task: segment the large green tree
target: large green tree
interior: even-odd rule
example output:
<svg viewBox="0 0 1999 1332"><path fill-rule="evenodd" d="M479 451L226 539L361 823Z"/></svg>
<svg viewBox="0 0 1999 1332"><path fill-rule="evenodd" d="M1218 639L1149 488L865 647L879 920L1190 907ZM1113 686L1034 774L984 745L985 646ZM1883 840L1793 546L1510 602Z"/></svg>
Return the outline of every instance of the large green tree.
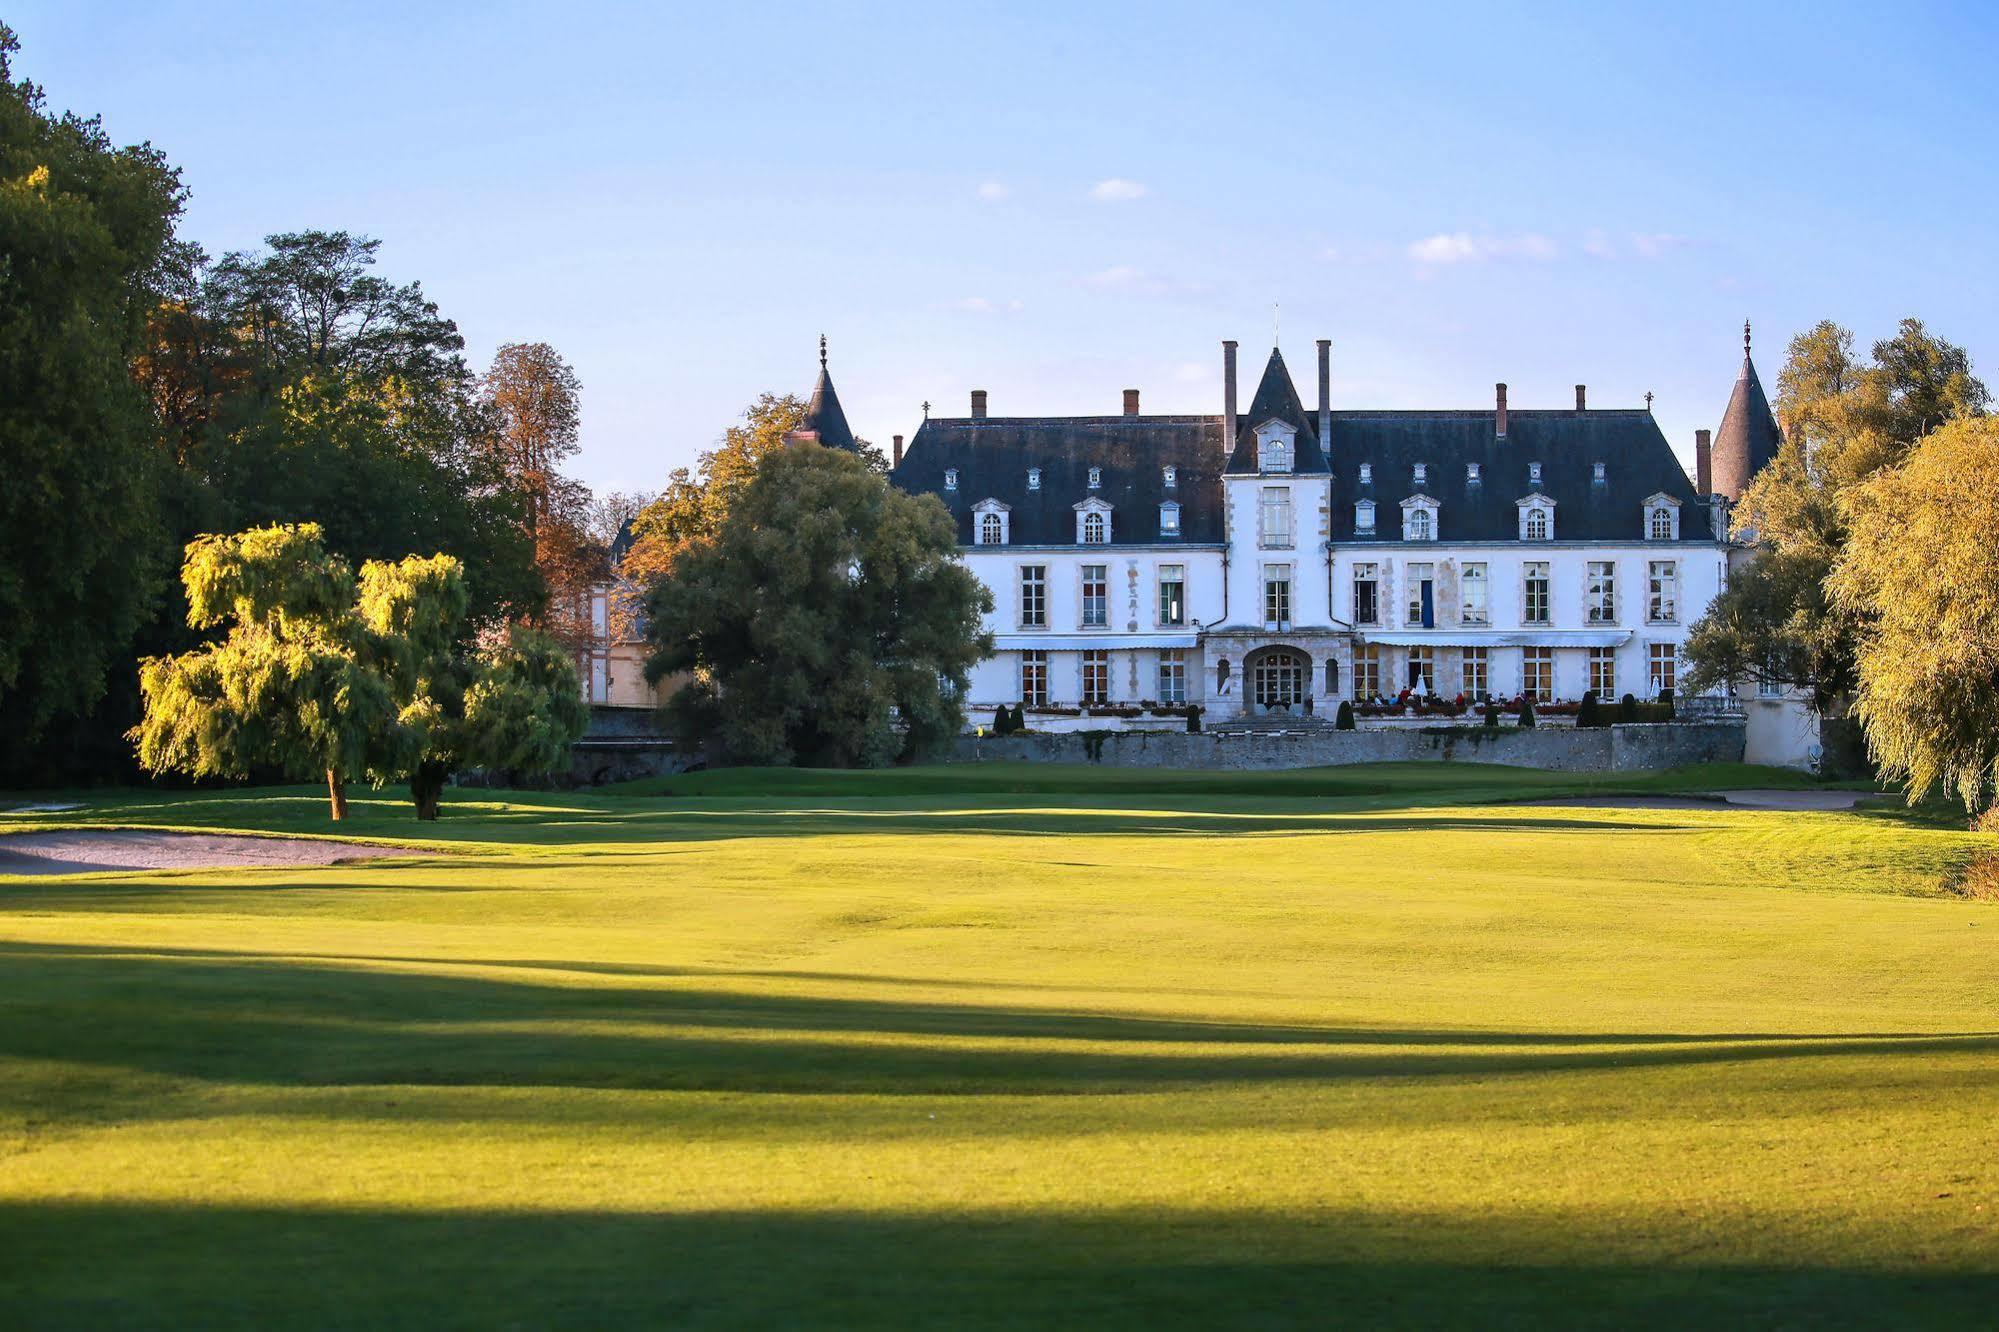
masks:
<svg viewBox="0 0 1999 1332"><path fill-rule="evenodd" d="M1852 604L1835 601L1825 586L1849 539L1843 496L1876 474L1905 460L1925 434L1945 421L1981 416L1990 398L1963 349L1932 335L1920 321L1908 318L1891 338L1875 342L1867 359L1855 355L1851 332L1827 320L1791 340L1775 406L1786 432L1776 459L1754 479L1733 512L1734 533L1757 544L1758 554L1690 630L1686 653L1692 665L1683 683L1691 692L1749 679L1808 690L1820 711L1830 711L1858 685L1856 654L1862 622Z"/></svg>
<svg viewBox="0 0 1999 1332"><path fill-rule="evenodd" d="M162 474L146 403L127 372L151 301L151 281L169 242L182 197L178 175L151 146L115 147L96 120L48 113L40 89L13 76L14 34L0 24L0 769L37 740L55 719L75 717L97 703L113 670L129 669L129 646L169 565L157 497Z"/></svg>
<svg viewBox="0 0 1999 1332"><path fill-rule="evenodd" d="M1842 495L1842 511L1850 534L1828 585L1835 606L1858 623L1856 711L1883 774L1904 780L1913 799L1943 786L1974 812L1990 804L1999 775L1999 563L1993 560L1993 533L1999 530L1999 420L1955 419L1924 439L1901 465L1879 471Z"/></svg>
<svg viewBox="0 0 1999 1332"><path fill-rule="evenodd" d="M938 500L898 492L857 455L804 443L766 453L711 535L690 538L649 596L650 679L687 671L696 677L670 703L684 731L713 734L733 757L747 762L820 766L872 766L934 751L963 727L962 694L972 665L991 651L991 638L979 626L991 597L957 558L954 524Z"/></svg>

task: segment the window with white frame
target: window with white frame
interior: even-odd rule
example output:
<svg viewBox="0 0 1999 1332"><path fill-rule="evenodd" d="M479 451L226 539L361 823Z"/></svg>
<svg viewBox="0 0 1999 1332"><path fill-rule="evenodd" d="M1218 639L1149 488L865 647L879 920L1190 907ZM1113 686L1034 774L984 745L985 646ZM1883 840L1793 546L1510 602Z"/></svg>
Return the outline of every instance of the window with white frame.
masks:
<svg viewBox="0 0 1999 1332"><path fill-rule="evenodd" d="M1407 605L1404 626L1410 628L1435 628L1435 592L1434 565L1427 563L1411 563L1406 568Z"/></svg>
<svg viewBox="0 0 1999 1332"><path fill-rule="evenodd" d="M1372 468L1370 463L1360 463L1358 477L1360 484L1367 485L1372 483Z"/></svg>
<svg viewBox="0 0 1999 1332"><path fill-rule="evenodd" d="M1463 564L1460 573L1460 623L1470 626L1481 626L1489 623L1489 606L1487 565L1481 561Z"/></svg>
<svg viewBox="0 0 1999 1332"><path fill-rule="evenodd" d="M1176 537L1180 535L1181 506L1177 502L1165 501L1159 507L1159 530L1162 537Z"/></svg>
<svg viewBox="0 0 1999 1332"><path fill-rule="evenodd" d="M1355 503L1355 529L1357 533L1372 533L1376 530L1375 503L1371 500L1360 500Z"/></svg>
<svg viewBox="0 0 1999 1332"><path fill-rule="evenodd" d="M1529 480L1531 484L1540 484L1543 478L1542 465L1538 460L1529 463Z"/></svg>
<svg viewBox="0 0 1999 1332"><path fill-rule="evenodd" d="M944 486L947 491L956 491L958 487L958 469L946 469L944 476Z"/></svg>
<svg viewBox="0 0 1999 1332"><path fill-rule="evenodd" d="M1437 540L1438 502L1425 495L1416 495L1402 502L1403 520L1403 540L1413 542L1427 542Z"/></svg>
<svg viewBox="0 0 1999 1332"><path fill-rule="evenodd" d="M1408 687L1413 690L1419 689L1424 693L1435 693L1435 651L1429 647L1411 647L1408 652Z"/></svg>
<svg viewBox="0 0 1999 1332"><path fill-rule="evenodd" d="M1262 488L1259 506L1259 545L1264 548L1290 548L1293 543L1291 488L1284 486L1269 486Z"/></svg>
<svg viewBox="0 0 1999 1332"><path fill-rule="evenodd" d="M1041 489L1042 473L1041 468L1028 468L1027 479L1027 486L1030 491L1037 491Z"/></svg>
<svg viewBox="0 0 1999 1332"><path fill-rule="evenodd" d="M1048 687L1048 653L1044 650L1026 650L1021 653L1020 672L1020 698L1026 706L1047 706L1049 700Z"/></svg>
<svg viewBox="0 0 1999 1332"><path fill-rule="evenodd" d="M1419 486L1427 482L1427 464L1419 462L1413 465L1413 481Z"/></svg>
<svg viewBox="0 0 1999 1332"><path fill-rule="evenodd" d="M1258 454L1260 470L1267 473L1291 472L1292 468L1293 443L1291 433L1273 423L1258 438Z"/></svg>
<svg viewBox="0 0 1999 1332"><path fill-rule="evenodd" d="M1024 628L1043 628L1047 626L1046 565L1022 565L1019 572L1019 627Z"/></svg>
<svg viewBox="0 0 1999 1332"><path fill-rule="evenodd" d="M1551 623L1550 588L1550 563L1540 561L1530 561L1523 564L1523 587L1522 624L1532 626L1545 626Z"/></svg>
<svg viewBox="0 0 1999 1332"><path fill-rule="evenodd" d="M1648 538L1655 541L1672 540L1672 512L1665 508L1654 508L1649 511Z"/></svg>
<svg viewBox="0 0 1999 1332"><path fill-rule="evenodd" d="M1673 541L1679 539L1679 503L1674 497L1662 492L1651 496L1644 505L1646 539L1653 541Z"/></svg>
<svg viewBox="0 0 1999 1332"><path fill-rule="evenodd" d="M1106 544L1110 541L1112 532L1112 511L1110 505L1099 499L1090 499L1074 506L1077 517L1077 528L1076 539L1079 544Z"/></svg>
<svg viewBox="0 0 1999 1332"><path fill-rule="evenodd" d="M1181 626L1185 624L1186 616L1185 585L1185 566L1180 564L1162 564L1157 569L1158 597L1158 623L1163 627Z"/></svg>
<svg viewBox="0 0 1999 1332"><path fill-rule="evenodd" d="M1553 514L1554 502L1547 497L1536 492L1517 502L1519 513L1519 537L1525 541L1548 541L1553 539L1554 518Z"/></svg>
<svg viewBox="0 0 1999 1332"><path fill-rule="evenodd" d="M1101 488L1102 480L1101 467L1092 466L1088 470L1088 487L1093 490Z"/></svg>
<svg viewBox="0 0 1999 1332"><path fill-rule="evenodd" d="M1522 696L1535 701L1547 701L1553 697L1553 649L1548 647L1527 647L1522 649Z"/></svg>
<svg viewBox="0 0 1999 1332"><path fill-rule="evenodd" d="M1004 545L1009 541L1010 507L995 499L989 498L974 506L975 544L984 545Z"/></svg>
<svg viewBox="0 0 1999 1332"><path fill-rule="evenodd" d="M1374 563L1367 562L1354 564L1352 586L1352 600L1353 622L1361 626L1373 626L1379 624L1379 581L1378 566Z"/></svg>
<svg viewBox="0 0 1999 1332"><path fill-rule="evenodd" d="M1158 669L1158 699L1162 704L1183 705L1187 700L1186 652L1182 649L1162 649L1159 654Z"/></svg>
<svg viewBox="0 0 1999 1332"><path fill-rule="evenodd" d="M1081 593L1081 612L1080 625L1084 628L1102 628L1108 625L1107 566L1100 564L1084 564L1080 571Z"/></svg>
<svg viewBox="0 0 1999 1332"><path fill-rule="evenodd" d="M1613 647L1592 647L1587 650L1587 688L1595 693L1599 700L1611 700L1617 697L1617 688L1615 662L1616 653Z"/></svg>
<svg viewBox="0 0 1999 1332"><path fill-rule="evenodd" d="M1467 467L1467 483L1479 483L1481 479L1481 464L1477 462L1468 462Z"/></svg>
<svg viewBox="0 0 1999 1332"><path fill-rule="evenodd" d="M1600 484L1606 480L1606 465L1603 461L1593 462L1592 480Z"/></svg>
<svg viewBox="0 0 1999 1332"><path fill-rule="evenodd" d="M1659 560L1648 563L1648 590L1647 619L1649 623L1669 624L1677 622L1678 576L1677 560Z"/></svg>
<svg viewBox="0 0 1999 1332"><path fill-rule="evenodd" d="M1485 647L1467 647L1462 650L1461 677L1462 691L1468 699L1482 700L1490 693L1489 649Z"/></svg>
<svg viewBox="0 0 1999 1332"><path fill-rule="evenodd" d="M1585 621L1593 625L1615 624L1617 619L1615 577L1616 565L1611 561L1589 561L1586 565L1585 592Z"/></svg>
<svg viewBox="0 0 1999 1332"><path fill-rule="evenodd" d="M1650 644L1648 651L1648 685L1655 699L1665 691L1676 689L1677 645L1668 642Z"/></svg>
<svg viewBox="0 0 1999 1332"><path fill-rule="evenodd" d="M1162 468L1162 481L1165 489L1177 489L1177 467L1168 464Z"/></svg>
<svg viewBox="0 0 1999 1332"><path fill-rule="evenodd" d="M1369 699L1379 697L1382 691L1382 670L1380 648L1374 644L1358 648L1355 654L1352 674L1353 698L1358 699Z"/></svg>
<svg viewBox="0 0 1999 1332"><path fill-rule="evenodd" d="M1085 650L1081 655L1081 703L1086 706L1102 706L1109 702L1109 650Z"/></svg>
<svg viewBox="0 0 1999 1332"><path fill-rule="evenodd" d="M1265 565L1264 570L1264 624L1267 629L1288 629L1291 621L1291 567L1287 565Z"/></svg>

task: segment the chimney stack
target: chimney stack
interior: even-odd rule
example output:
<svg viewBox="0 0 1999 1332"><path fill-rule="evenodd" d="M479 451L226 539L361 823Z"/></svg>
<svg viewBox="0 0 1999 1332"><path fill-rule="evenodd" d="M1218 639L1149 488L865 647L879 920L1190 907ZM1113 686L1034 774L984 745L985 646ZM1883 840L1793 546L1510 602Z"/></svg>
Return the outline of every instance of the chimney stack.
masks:
<svg viewBox="0 0 1999 1332"><path fill-rule="evenodd" d="M1319 440L1322 451L1330 452L1330 340L1320 338L1317 342L1318 364L1318 424Z"/></svg>
<svg viewBox="0 0 1999 1332"><path fill-rule="evenodd" d="M1508 427L1507 384L1503 383L1496 383L1496 437L1502 439L1507 437Z"/></svg>
<svg viewBox="0 0 1999 1332"><path fill-rule="evenodd" d="M892 438L892 467L899 467L902 459L904 436L896 433Z"/></svg>
<svg viewBox="0 0 1999 1332"><path fill-rule="evenodd" d="M1578 383L1575 387L1575 410L1580 415L1586 411L1586 386Z"/></svg>
<svg viewBox="0 0 1999 1332"><path fill-rule="evenodd" d="M1123 414L1127 416L1140 416L1140 389L1125 389L1123 393Z"/></svg>
<svg viewBox="0 0 1999 1332"><path fill-rule="evenodd" d="M982 389L971 390L970 399L970 415L972 420L985 420L987 415L987 391Z"/></svg>
<svg viewBox="0 0 1999 1332"><path fill-rule="evenodd" d="M1711 432L1705 428L1695 431L1695 449L1696 469L1695 486L1697 495L1705 497L1712 493L1712 459Z"/></svg>
<svg viewBox="0 0 1999 1332"><path fill-rule="evenodd" d="M1225 456L1234 450L1237 432L1237 387L1236 364L1237 341L1225 339L1222 344L1224 353L1224 428L1223 449Z"/></svg>

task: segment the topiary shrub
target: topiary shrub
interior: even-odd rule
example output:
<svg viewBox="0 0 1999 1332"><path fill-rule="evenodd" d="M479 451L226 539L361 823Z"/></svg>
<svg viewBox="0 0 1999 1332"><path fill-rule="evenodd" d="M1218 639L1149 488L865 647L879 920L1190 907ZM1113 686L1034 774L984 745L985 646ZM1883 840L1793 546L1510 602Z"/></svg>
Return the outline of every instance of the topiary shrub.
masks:
<svg viewBox="0 0 1999 1332"><path fill-rule="evenodd" d="M1637 700L1633 694L1627 693L1622 696L1619 705L1619 721L1626 723L1636 723L1639 719L1639 709Z"/></svg>
<svg viewBox="0 0 1999 1332"><path fill-rule="evenodd" d="M996 709L991 732L994 736L1003 737L1011 734L1012 722L1010 710L1007 705L1002 704Z"/></svg>
<svg viewBox="0 0 1999 1332"><path fill-rule="evenodd" d="M1198 705L1188 704L1185 711L1187 733L1198 734L1201 730L1201 710Z"/></svg>
<svg viewBox="0 0 1999 1332"><path fill-rule="evenodd" d="M1671 721L1676 718L1675 691L1669 687L1661 690L1659 696L1659 702L1662 706L1663 714L1662 720Z"/></svg>
<svg viewBox="0 0 1999 1332"><path fill-rule="evenodd" d="M1501 710L1497 702L1488 698L1484 706L1483 720L1486 727L1491 728L1497 728L1501 719Z"/></svg>
<svg viewBox="0 0 1999 1332"><path fill-rule="evenodd" d="M1356 730L1354 711L1350 701L1342 700L1337 710L1335 724L1335 729L1346 731Z"/></svg>
<svg viewBox="0 0 1999 1332"><path fill-rule="evenodd" d="M1536 724L1535 712L1531 698L1523 696L1518 716L1518 727L1525 729L1533 729Z"/></svg>
<svg viewBox="0 0 1999 1332"><path fill-rule="evenodd" d="M1602 724L1600 717L1597 696L1595 690L1588 690L1582 697L1575 723L1578 729L1596 727Z"/></svg>

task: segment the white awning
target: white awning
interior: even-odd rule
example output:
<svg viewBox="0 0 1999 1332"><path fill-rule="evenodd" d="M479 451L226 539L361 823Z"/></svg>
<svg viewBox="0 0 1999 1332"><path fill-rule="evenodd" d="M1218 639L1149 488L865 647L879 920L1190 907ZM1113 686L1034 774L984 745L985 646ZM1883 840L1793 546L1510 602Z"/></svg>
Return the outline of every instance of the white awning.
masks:
<svg viewBox="0 0 1999 1332"><path fill-rule="evenodd" d="M1632 631L1619 629L1573 630L1491 630L1437 629L1404 631L1359 631L1363 642L1378 645L1408 647L1424 646L1503 647L1617 647L1632 640Z"/></svg>
<svg viewBox="0 0 1999 1332"><path fill-rule="evenodd" d="M1003 633L994 635L996 650L1058 650L1189 649L1197 646L1197 636L1191 632L1178 633L1088 634Z"/></svg>

